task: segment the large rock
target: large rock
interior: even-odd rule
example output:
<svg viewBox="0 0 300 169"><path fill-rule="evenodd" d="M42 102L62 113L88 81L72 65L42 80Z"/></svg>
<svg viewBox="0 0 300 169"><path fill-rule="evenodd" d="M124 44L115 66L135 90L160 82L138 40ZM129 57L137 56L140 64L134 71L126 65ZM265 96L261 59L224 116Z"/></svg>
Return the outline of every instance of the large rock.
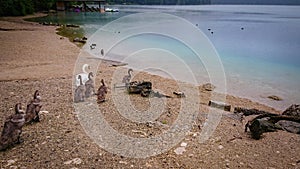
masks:
<svg viewBox="0 0 300 169"><path fill-rule="evenodd" d="M285 130L292 133L300 134L300 123L290 121L282 120L277 123ZM300 105L292 104L294 105L292 105L283 112L282 115L284 115L300 117Z"/></svg>
<svg viewBox="0 0 300 169"><path fill-rule="evenodd" d="M283 112L282 115L286 115L300 117L300 105L292 104L294 105L292 105Z"/></svg>
<svg viewBox="0 0 300 169"><path fill-rule="evenodd" d="M300 134L300 123L290 121L282 120L277 123L278 124L286 131L297 134Z"/></svg>

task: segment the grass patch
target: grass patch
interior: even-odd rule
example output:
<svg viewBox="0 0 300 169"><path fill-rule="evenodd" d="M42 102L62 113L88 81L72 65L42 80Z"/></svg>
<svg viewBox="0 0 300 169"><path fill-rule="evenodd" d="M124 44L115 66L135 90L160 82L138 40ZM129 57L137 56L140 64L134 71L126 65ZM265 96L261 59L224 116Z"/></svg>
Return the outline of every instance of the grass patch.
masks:
<svg viewBox="0 0 300 169"><path fill-rule="evenodd" d="M80 38L80 39L84 37L84 32L83 28L76 28L70 27L62 26L56 29L57 31L56 33L61 36L66 37L67 37L72 43L75 38ZM76 42L75 44L80 47L81 47L85 44L84 43L80 43Z"/></svg>

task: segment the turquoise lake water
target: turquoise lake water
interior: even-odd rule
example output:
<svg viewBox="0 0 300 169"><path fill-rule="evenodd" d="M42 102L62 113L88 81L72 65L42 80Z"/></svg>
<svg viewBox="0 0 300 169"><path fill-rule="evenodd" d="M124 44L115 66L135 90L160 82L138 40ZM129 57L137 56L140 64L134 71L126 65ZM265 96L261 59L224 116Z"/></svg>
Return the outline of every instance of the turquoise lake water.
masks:
<svg viewBox="0 0 300 169"><path fill-rule="evenodd" d="M180 70L188 66L198 84L211 82L208 71L205 64L195 55L191 49L179 40L159 34L159 28L163 33L164 29L170 29L170 32L178 32L186 34L186 38L190 40L192 45L196 47L204 44L198 43L199 36L193 36L188 29L197 29L203 32L204 36L209 40L216 50L220 57L220 61L224 69L227 92L234 95L255 100L271 106L277 109L282 110L294 103L300 103L300 56L299 52L300 46L300 6L253 6L210 5L206 6L114 6L120 9L120 13L76 13L68 12L50 16L46 18L40 18L39 21L49 21L63 23L72 23L82 25L88 37L91 37L94 42L98 44L105 44L105 40L101 39L93 39L93 35L100 29L105 29L107 24L118 21L120 22L114 27L106 31L111 31L111 34L122 34L129 24L136 25L143 27L148 27L156 23L156 32L139 34L139 35L129 37L114 46L107 51L107 59L117 59L129 62L129 67L137 67L142 70L142 66L147 66L150 72L166 76L170 76L174 77L171 72L176 73L176 79L186 81L190 81L185 73ZM178 27L168 28L164 26L170 19L156 15L161 12L179 17L178 21ZM151 15L155 14L155 17L137 18L132 20L120 19L123 17L138 13L144 13ZM276 95L282 97L283 101L276 102L265 98L270 95ZM190 23L181 22L181 17ZM156 65L160 65L159 69Z"/></svg>

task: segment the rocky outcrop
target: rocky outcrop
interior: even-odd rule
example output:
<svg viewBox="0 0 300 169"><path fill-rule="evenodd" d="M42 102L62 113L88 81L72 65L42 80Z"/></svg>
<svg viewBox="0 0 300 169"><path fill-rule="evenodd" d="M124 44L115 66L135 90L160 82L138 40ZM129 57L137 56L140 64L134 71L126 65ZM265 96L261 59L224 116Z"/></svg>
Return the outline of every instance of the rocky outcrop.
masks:
<svg viewBox="0 0 300 169"><path fill-rule="evenodd" d="M285 110L282 114L283 115L295 116L300 117L300 105L294 104L292 105Z"/></svg>

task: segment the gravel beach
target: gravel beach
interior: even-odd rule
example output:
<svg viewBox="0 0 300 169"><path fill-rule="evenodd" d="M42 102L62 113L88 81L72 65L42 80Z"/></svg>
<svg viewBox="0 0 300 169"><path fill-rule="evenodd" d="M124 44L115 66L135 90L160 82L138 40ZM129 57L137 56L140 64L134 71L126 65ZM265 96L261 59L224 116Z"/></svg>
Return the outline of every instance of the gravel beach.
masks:
<svg viewBox="0 0 300 169"><path fill-rule="evenodd" d="M34 23L23 21L24 17L6 17L0 19L0 39L2 43L0 47L0 101L0 128L2 132L5 118L14 113L14 105L20 102L24 108L32 96L35 90L39 90L42 98L41 122L27 125L23 127L22 137L24 142L0 153L0 168L124 168L269 168L300 168L300 136L283 131L264 133L262 139L258 140L252 139L249 134L244 132L244 126L248 119L240 121L233 114L233 107L255 108L273 113L282 113L272 108L246 99L228 95L223 95L204 90L202 86L196 86L133 70L133 80L142 81L151 81L154 90L172 96L172 98L145 98L138 95L129 95L122 89L114 89L114 84L119 82L113 76L116 71L120 71L126 74L127 68L122 66L116 67L109 61L102 61L95 73L95 83L96 89L101 85L100 80L104 79L109 90L106 101L96 105L102 113L105 120L114 130L129 137L145 139L158 136L169 130L177 120L181 113L192 113L196 116L190 124L191 128L180 141L168 150L151 157L132 158L112 152L100 147L83 125L82 120L86 120L87 115L80 113L73 102L73 71L81 49L67 39L55 34L57 26L44 26ZM209 139L201 144L198 138L201 133L208 115L211 111L220 112L218 109L212 109L207 106L209 101L219 97L226 98L226 103L232 105L231 112L222 112L223 115L215 130ZM126 117L126 113L130 113L124 108L121 114L116 104L127 103L121 99L128 97L132 105L137 112L141 111L145 112L151 107L158 108L163 99L163 108L158 116L148 117L153 120L152 124L132 121ZM173 92L182 90L182 85L186 90L187 98L180 98L174 97ZM80 104L96 103L95 96ZM196 98L193 104L197 105L197 110L192 109L193 105L188 99ZM192 93L190 89L196 90L198 94Z"/></svg>

